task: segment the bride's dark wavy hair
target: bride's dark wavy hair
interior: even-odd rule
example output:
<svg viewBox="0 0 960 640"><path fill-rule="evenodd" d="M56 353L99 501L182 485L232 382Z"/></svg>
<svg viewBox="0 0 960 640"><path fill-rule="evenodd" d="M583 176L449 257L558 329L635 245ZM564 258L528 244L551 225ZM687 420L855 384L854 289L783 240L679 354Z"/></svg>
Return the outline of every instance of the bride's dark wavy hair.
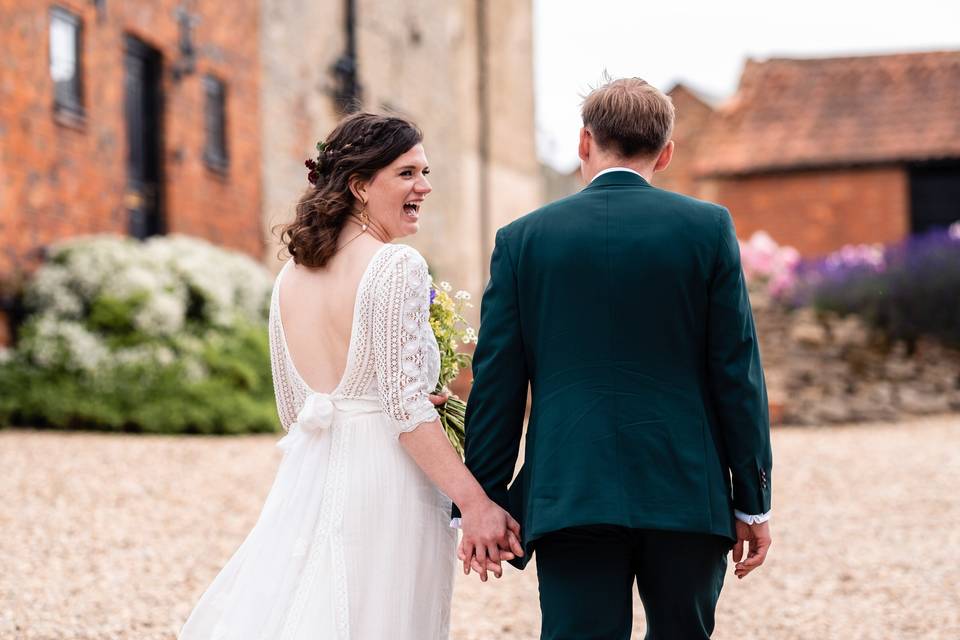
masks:
<svg viewBox="0 0 960 640"><path fill-rule="evenodd" d="M338 236L343 226L356 207L357 201L349 186L352 179L369 180L380 170L422 141L422 132L412 121L396 116L386 116L367 113L357 113L344 118L330 134L324 143L310 175L311 185L302 196L297 206L294 221L282 226L281 240L296 264L312 268L322 268L335 253Z"/></svg>

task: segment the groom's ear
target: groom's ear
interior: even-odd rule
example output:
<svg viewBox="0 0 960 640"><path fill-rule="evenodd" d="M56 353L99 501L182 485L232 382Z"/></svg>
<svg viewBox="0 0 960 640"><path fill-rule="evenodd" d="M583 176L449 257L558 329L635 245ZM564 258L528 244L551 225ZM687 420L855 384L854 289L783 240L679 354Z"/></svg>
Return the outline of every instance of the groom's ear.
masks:
<svg viewBox="0 0 960 640"><path fill-rule="evenodd" d="M588 160L590 153L590 141L592 138L590 131L585 127L581 127L579 139L578 152L579 158L584 161Z"/></svg>
<svg viewBox="0 0 960 640"><path fill-rule="evenodd" d="M654 172L664 171L669 165L672 159L675 146L674 141L670 140L661 151L654 166Z"/></svg>

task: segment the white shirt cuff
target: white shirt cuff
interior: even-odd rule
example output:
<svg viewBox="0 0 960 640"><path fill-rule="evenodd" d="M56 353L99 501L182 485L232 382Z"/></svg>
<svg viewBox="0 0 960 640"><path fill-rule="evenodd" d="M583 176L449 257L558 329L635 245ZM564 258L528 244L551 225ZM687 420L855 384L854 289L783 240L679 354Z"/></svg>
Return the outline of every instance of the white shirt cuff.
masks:
<svg viewBox="0 0 960 640"><path fill-rule="evenodd" d="M768 521L771 516L772 510L762 514L758 514L754 515L746 514L736 509L734 513L737 519L749 525L762 523Z"/></svg>
<svg viewBox="0 0 960 640"><path fill-rule="evenodd" d="M748 524L757 524L765 522L769 520L772 514L772 510L762 514L750 515L752 514L746 514L738 510L735 510L735 517L739 520ZM461 518L452 518L449 527L459 529L462 527L461 522Z"/></svg>

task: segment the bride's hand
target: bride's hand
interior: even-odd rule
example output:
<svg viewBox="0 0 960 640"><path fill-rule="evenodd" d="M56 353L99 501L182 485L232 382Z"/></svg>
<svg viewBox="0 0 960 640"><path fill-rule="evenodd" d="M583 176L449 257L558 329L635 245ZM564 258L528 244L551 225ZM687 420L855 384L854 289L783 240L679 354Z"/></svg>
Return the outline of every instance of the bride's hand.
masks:
<svg viewBox="0 0 960 640"><path fill-rule="evenodd" d="M439 407L446 403L447 400L450 396L450 394L445 388L441 394L429 394L429 399L433 405Z"/></svg>

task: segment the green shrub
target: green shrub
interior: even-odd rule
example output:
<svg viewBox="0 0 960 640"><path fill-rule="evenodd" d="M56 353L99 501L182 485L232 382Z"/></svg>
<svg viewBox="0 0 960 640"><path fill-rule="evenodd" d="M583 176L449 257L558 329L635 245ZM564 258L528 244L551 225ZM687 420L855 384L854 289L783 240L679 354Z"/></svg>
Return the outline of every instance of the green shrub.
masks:
<svg viewBox="0 0 960 640"><path fill-rule="evenodd" d="M0 365L0 423L71 429L77 428L160 433L237 433L275 431L278 427L272 387L266 317L272 280L268 272L253 260L194 239L176 236L157 238L142 244L125 238L103 236L78 239L54 248L49 260L26 285L24 298L28 311L15 348L3 355Z"/></svg>

